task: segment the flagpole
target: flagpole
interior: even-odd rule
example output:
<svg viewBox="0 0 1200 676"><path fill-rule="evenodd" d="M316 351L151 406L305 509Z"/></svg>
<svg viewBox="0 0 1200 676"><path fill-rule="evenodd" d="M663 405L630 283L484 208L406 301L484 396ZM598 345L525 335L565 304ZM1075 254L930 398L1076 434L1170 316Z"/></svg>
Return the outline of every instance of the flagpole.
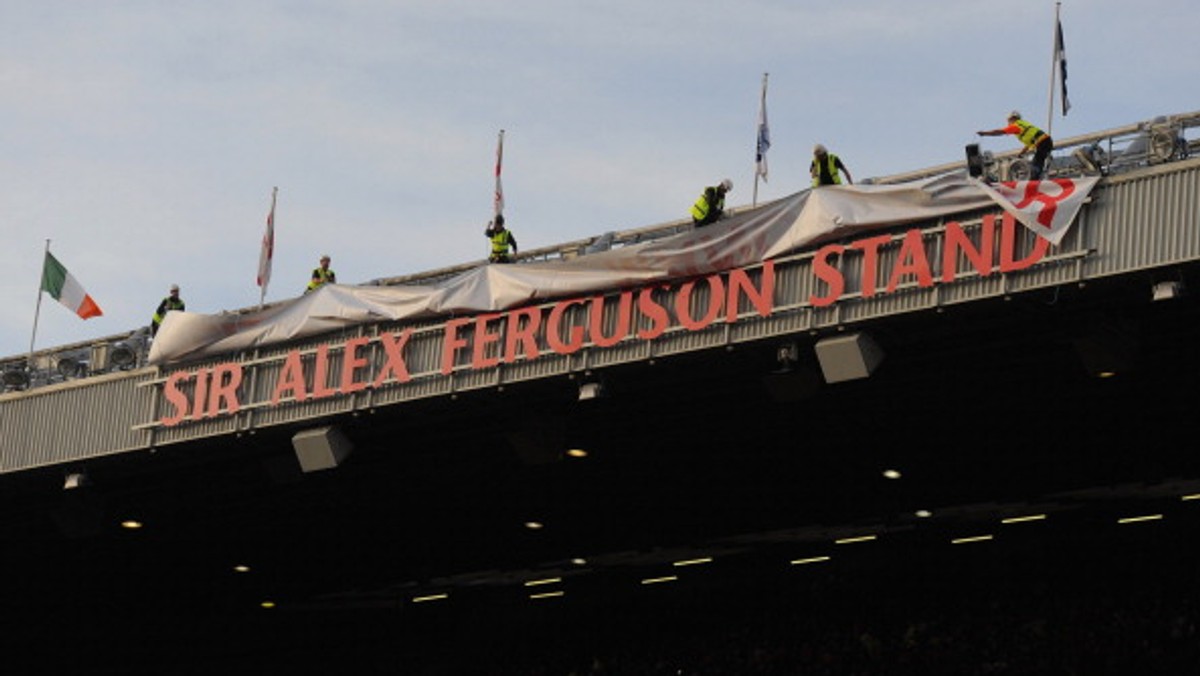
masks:
<svg viewBox="0 0 1200 676"><path fill-rule="evenodd" d="M1051 135L1052 129L1054 92L1058 65L1059 52L1058 37L1061 2L1056 2L1056 7L1054 27L1052 38L1052 56L1050 69L1048 103L1048 108L1046 133Z"/></svg>
<svg viewBox="0 0 1200 676"><path fill-rule="evenodd" d="M501 129L498 134L498 139L495 168L494 172L495 176L495 185L493 199L494 212L493 217L502 215L504 207L503 191L501 181L503 146L504 135L505 131Z"/></svg>
<svg viewBox="0 0 1200 676"><path fill-rule="evenodd" d="M46 265L50 243L50 239L47 237L44 251L42 272L39 278L37 296L37 300L35 306L35 315L33 323L27 367L28 371L32 372L33 368L33 359L36 334L40 313L40 307L44 285Z"/></svg>
<svg viewBox="0 0 1200 676"><path fill-rule="evenodd" d="M757 199L758 185L764 149L762 147L761 139L766 96L768 73L764 73L762 83L759 117L755 126L756 136L755 144L756 150L756 157L754 171L754 180L752 202L752 208L757 206Z"/></svg>

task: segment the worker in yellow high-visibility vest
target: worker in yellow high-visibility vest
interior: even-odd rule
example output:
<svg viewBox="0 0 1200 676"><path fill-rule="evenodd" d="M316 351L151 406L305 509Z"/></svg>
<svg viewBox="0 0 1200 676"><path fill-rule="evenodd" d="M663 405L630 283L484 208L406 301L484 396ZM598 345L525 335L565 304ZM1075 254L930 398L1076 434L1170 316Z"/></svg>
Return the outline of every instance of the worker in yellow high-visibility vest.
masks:
<svg viewBox="0 0 1200 676"><path fill-rule="evenodd" d="M824 185L837 185L842 183L840 173L845 173L847 184L853 184L852 174L838 156L829 152L823 144L816 144L814 148L814 155L810 167L810 174L812 178L812 186L816 187Z"/></svg>
<svg viewBox="0 0 1200 676"><path fill-rule="evenodd" d="M306 288L305 293L311 292L326 284L336 284L336 274L330 267L331 257L327 254L321 256L318 267L313 270L309 283Z"/></svg>
<svg viewBox="0 0 1200 676"><path fill-rule="evenodd" d="M156 335L166 314L172 311L185 311L185 303L180 297L180 290L178 284L172 284L169 289L169 295L162 300L158 306L152 318L150 329L152 337Z"/></svg>
<svg viewBox="0 0 1200 676"><path fill-rule="evenodd" d="M702 227L713 223L725 216L724 207L724 199L726 194L733 189L731 179L725 178L718 185L706 187L690 209L690 213L695 227Z"/></svg>
<svg viewBox="0 0 1200 676"><path fill-rule="evenodd" d="M1020 155L1033 150L1034 154L1031 164L1030 180L1040 180L1043 176L1046 163L1054 147L1053 141L1049 134L1023 119L1019 111L1013 110L1009 115L1007 120L1008 124L1004 127L990 130L981 130L976 133L981 136L997 136L1007 134L1013 134L1024 145Z"/></svg>
<svg viewBox="0 0 1200 676"><path fill-rule="evenodd" d="M497 214L485 229L485 234L491 241L489 262L496 263L511 263L512 259L509 253L510 247L513 254L518 253L518 246L514 235L505 226L505 222L503 214Z"/></svg>

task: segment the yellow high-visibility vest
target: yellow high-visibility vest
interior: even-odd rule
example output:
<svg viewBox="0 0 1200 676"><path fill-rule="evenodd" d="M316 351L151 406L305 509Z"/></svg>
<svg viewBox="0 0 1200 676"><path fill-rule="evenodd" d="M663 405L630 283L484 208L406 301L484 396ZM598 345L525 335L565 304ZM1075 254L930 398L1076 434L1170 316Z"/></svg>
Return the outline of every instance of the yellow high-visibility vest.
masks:
<svg viewBox="0 0 1200 676"><path fill-rule="evenodd" d="M306 287L306 292L312 291L327 283L332 282L337 278L333 270L319 267L314 269L313 274L313 278Z"/></svg>
<svg viewBox="0 0 1200 676"><path fill-rule="evenodd" d="M494 233L491 237L491 251L493 255L507 255L510 244L510 232L505 229Z"/></svg>
<svg viewBox="0 0 1200 676"><path fill-rule="evenodd" d="M832 153L827 153L825 161L833 184L841 184L840 175L837 166L838 159L836 155ZM816 187L820 185L820 177L821 173L818 161L815 157L810 166L812 177L812 186Z"/></svg>
<svg viewBox="0 0 1200 676"><path fill-rule="evenodd" d="M1039 128L1024 120L1018 119L1013 122L1021 131L1017 136L1020 141L1028 148L1035 146L1046 134Z"/></svg>
<svg viewBox="0 0 1200 676"><path fill-rule="evenodd" d="M724 196L717 197L718 193L715 187L711 186L705 189L690 209L690 212L695 222L705 222L713 208L719 213L724 210ZM710 200L715 199L716 203L714 205Z"/></svg>

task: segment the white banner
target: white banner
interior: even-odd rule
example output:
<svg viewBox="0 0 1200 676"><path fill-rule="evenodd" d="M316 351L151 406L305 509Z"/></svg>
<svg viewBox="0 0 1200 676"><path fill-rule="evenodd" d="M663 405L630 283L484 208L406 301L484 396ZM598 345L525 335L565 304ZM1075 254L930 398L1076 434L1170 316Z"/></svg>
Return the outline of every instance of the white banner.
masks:
<svg viewBox="0 0 1200 676"><path fill-rule="evenodd" d="M506 265L483 265L433 286L357 286L328 284L314 292L260 311L211 315L172 311L166 317L150 350L149 361L159 364L241 350L311 336L350 325L385 320L424 319L447 314L497 311L535 302L745 267L860 232L884 229L948 215L1000 206L1031 230L1055 244L1060 242L1099 178L1088 178L1009 183L990 186L960 174L894 185L839 185L808 189L706 227L660 239L560 261Z"/></svg>
<svg viewBox="0 0 1200 676"><path fill-rule="evenodd" d="M1005 209L1031 230L1054 244L1059 244L1099 178L1083 178L1079 179L1057 179L1037 181L1006 182L992 185L980 182L979 186Z"/></svg>

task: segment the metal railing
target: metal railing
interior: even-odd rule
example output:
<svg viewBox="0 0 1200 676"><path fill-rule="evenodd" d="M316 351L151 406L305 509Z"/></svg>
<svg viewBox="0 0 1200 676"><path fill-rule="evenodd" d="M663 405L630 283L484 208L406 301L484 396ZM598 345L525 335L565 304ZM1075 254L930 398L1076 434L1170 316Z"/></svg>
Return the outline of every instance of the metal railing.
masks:
<svg viewBox="0 0 1200 676"><path fill-rule="evenodd" d="M1190 113L1156 117L1150 120L1100 132L1055 140L1055 148L1047 167L1048 177L1069 177L1087 175L1109 176L1140 168L1188 158L1200 147L1200 111ZM1029 162L1021 157L1023 151L1015 149L1000 153L984 152L985 177L993 181L1023 180L1029 177ZM869 179L865 183L893 184L933 177L965 170L965 151L963 160L905 173Z"/></svg>

